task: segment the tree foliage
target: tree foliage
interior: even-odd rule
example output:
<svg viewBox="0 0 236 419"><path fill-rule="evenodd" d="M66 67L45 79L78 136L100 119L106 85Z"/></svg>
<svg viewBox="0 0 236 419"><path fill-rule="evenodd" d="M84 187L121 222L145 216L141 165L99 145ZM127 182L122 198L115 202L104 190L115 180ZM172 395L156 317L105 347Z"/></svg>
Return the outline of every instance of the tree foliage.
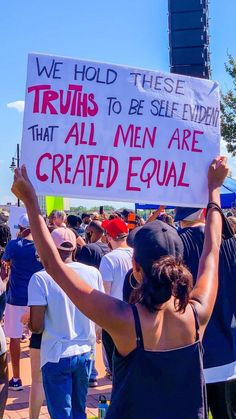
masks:
<svg viewBox="0 0 236 419"><path fill-rule="evenodd" d="M226 142L227 150L234 156L236 156L236 63L232 55L228 55L228 61L225 65L226 72L232 77L233 87L224 94L222 92L221 109L221 132L223 137Z"/></svg>
<svg viewBox="0 0 236 419"><path fill-rule="evenodd" d="M88 208L83 206L80 206L76 207L71 207L70 210L71 212L76 213L83 214L81 213L86 213L99 212L99 206L94 206L90 208ZM113 206L109 205L104 205L103 208L105 212L111 212L115 211L115 208Z"/></svg>
<svg viewBox="0 0 236 419"><path fill-rule="evenodd" d="M70 207L70 212L77 213L82 213L80 214L85 213L87 212L87 208L83 206L79 206L77 207Z"/></svg>
<svg viewBox="0 0 236 419"><path fill-rule="evenodd" d="M113 206L109 205L103 205L103 210L106 211L110 212L115 211L115 208ZM92 207L88 210L91 212L98 212L100 207L99 206L95 206L93 207Z"/></svg>

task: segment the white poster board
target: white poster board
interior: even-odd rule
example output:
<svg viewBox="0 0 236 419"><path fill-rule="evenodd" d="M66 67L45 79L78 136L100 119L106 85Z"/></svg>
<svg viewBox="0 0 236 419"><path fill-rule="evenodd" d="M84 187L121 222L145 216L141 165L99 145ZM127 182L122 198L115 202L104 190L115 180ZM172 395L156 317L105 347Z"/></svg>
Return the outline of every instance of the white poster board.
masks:
<svg viewBox="0 0 236 419"><path fill-rule="evenodd" d="M26 213L26 211L25 207L11 206L9 216L8 223L11 233L12 239L16 239L17 237L17 233L19 232L19 228L18 223L21 216Z"/></svg>
<svg viewBox="0 0 236 419"><path fill-rule="evenodd" d="M216 82L184 76L80 60L36 54L29 54L21 162L26 164L28 172L38 194L82 198L203 207L207 202L207 169L212 159L219 154L220 130L219 87Z"/></svg>

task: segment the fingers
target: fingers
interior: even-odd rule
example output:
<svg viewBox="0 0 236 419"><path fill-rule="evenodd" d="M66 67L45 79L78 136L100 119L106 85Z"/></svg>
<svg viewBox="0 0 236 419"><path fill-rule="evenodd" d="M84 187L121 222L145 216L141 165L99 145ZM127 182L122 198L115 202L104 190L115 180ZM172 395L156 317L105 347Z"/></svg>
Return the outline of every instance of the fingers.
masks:
<svg viewBox="0 0 236 419"><path fill-rule="evenodd" d="M30 182L27 172L26 166L24 165L22 165L21 170L22 175L26 181L27 180L29 182Z"/></svg>
<svg viewBox="0 0 236 419"><path fill-rule="evenodd" d="M219 156L219 157L216 162L216 169L218 169L223 170L223 171L228 173L229 167L228 169L227 161L227 157L223 156Z"/></svg>
<svg viewBox="0 0 236 419"><path fill-rule="evenodd" d="M14 171L14 180L17 179L22 178L22 176L25 180L29 181L29 180L26 167L25 165L22 165L21 168L16 168Z"/></svg>
<svg viewBox="0 0 236 419"><path fill-rule="evenodd" d="M21 173L20 168L16 168L14 171L14 181L18 180L21 175Z"/></svg>
<svg viewBox="0 0 236 419"><path fill-rule="evenodd" d="M228 163L227 162L227 157L223 156L219 156L215 159L217 164L217 165L224 164Z"/></svg>
<svg viewBox="0 0 236 419"><path fill-rule="evenodd" d="M216 163L216 167L222 166L226 166L227 162L227 157L223 156L219 156L219 158L218 158Z"/></svg>
<svg viewBox="0 0 236 419"><path fill-rule="evenodd" d="M208 185L211 187L220 187L223 183L228 173L227 158L223 156L217 156L212 162L209 168L208 175Z"/></svg>
<svg viewBox="0 0 236 419"><path fill-rule="evenodd" d="M210 166L211 167L213 167L215 169L220 166L224 166L227 167L227 157L223 156L218 156L214 159L213 160Z"/></svg>
<svg viewBox="0 0 236 419"><path fill-rule="evenodd" d="M11 190L14 195L18 198L24 202L28 199L32 199L34 197L35 193L34 189L28 177L28 176L25 164L24 166L23 164L21 168L16 168L14 172L14 179Z"/></svg>

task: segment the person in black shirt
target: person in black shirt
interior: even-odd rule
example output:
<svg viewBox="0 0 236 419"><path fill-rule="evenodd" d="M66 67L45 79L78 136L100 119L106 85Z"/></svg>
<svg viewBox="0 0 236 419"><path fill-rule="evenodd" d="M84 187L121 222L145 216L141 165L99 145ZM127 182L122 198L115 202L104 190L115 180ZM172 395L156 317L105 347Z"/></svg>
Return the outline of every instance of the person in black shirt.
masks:
<svg viewBox="0 0 236 419"><path fill-rule="evenodd" d="M234 233L235 235L236 233L236 217L234 216L231 216L227 217L227 218Z"/></svg>
<svg viewBox="0 0 236 419"><path fill-rule="evenodd" d="M86 235L88 244L82 247L80 254L78 256L77 261L94 267L99 268L102 257L110 251L109 246L101 241L101 239L104 234L104 230L101 225L101 222L96 220L97 221L91 221L88 226L86 230Z"/></svg>
<svg viewBox="0 0 236 419"><path fill-rule="evenodd" d="M214 419L230 419L236 417L236 323L235 319L236 315L236 239L232 231L232 237L222 241L220 250L219 267L219 284L218 293L215 306L211 317L207 327L203 341L204 353L204 372L207 385L207 392L208 404ZM203 210L194 208L178 208L176 214L175 221L180 221L180 227L179 234L184 246L184 261L191 272L195 283L197 278L198 266L203 247L205 223Z"/></svg>
<svg viewBox="0 0 236 419"><path fill-rule="evenodd" d="M82 226L81 228L82 220L78 216L71 214L67 216L67 220L66 221L67 227L71 229L75 232L76 236L76 237L80 236L83 238L85 238L85 230ZM79 227L78 225L79 223Z"/></svg>

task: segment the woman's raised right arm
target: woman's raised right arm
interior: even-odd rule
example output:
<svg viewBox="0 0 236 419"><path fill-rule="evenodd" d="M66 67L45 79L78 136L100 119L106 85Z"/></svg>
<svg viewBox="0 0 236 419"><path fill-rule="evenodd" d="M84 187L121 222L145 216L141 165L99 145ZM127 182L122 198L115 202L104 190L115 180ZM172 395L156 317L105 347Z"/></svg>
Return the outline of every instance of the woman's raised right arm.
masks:
<svg viewBox="0 0 236 419"><path fill-rule="evenodd" d="M198 313L201 326L205 328L213 310L218 290L218 275L219 255L222 233L222 214L214 207L208 210L207 218L206 222L204 244L202 253L199 264L197 282L190 296L191 301L196 307ZM209 202L213 202L220 206L220 188L228 172L227 161L225 157L217 157L209 167L208 176Z"/></svg>

